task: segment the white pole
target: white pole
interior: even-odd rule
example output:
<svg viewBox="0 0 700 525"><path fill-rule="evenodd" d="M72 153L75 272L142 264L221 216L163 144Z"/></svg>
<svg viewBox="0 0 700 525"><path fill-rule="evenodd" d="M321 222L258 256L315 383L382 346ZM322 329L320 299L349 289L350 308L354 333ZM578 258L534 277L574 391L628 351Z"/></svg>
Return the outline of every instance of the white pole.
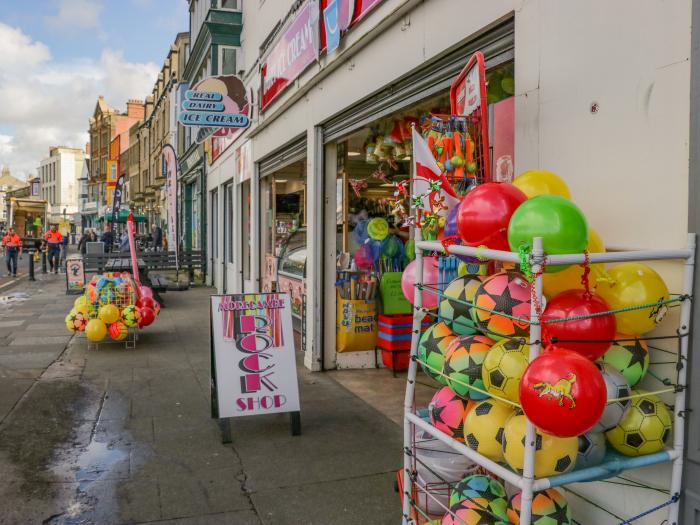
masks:
<svg viewBox="0 0 700 525"><path fill-rule="evenodd" d="M685 429L686 386L688 346L689 346L688 335L690 328L692 304L690 298L685 298L681 306L679 331L680 339L680 354L678 358L681 366L678 372L678 382L679 390L676 394L674 412L674 425L673 429L674 439L673 447L677 456L673 463L670 493L671 497L680 496L683 472L683 456ZM693 292L694 266L695 242L696 244L695 234L688 234L688 247L691 254L686 260L684 268L683 289L683 294L691 296ZM679 500L670 505L668 521L669 525L678 525L679 507Z"/></svg>
<svg viewBox="0 0 700 525"><path fill-rule="evenodd" d="M412 481L411 476L413 465L411 454L413 453L413 439L414 429L408 415L413 413L415 401L415 384L417 369L416 357L421 332L422 320L425 314L422 310L422 291L418 288L422 284L423 274L423 259L422 250L417 247L418 243L422 240L422 231L416 220L415 235L416 246L415 251L415 276L413 321L410 356L404 405L404 457L403 488L404 492L403 499L403 524L412 523L411 514Z"/></svg>
<svg viewBox="0 0 700 525"><path fill-rule="evenodd" d="M542 263L544 254L542 241L542 237L534 237L533 242L533 247L530 260L532 273L536 276L534 290L531 299L530 319L537 322L530 325L529 361L531 362L539 356L540 352L541 326L538 319L538 308L542 303ZM534 425L527 418L526 427L526 440L525 445L520 520L520 525L530 525L531 521L535 460L536 431Z"/></svg>

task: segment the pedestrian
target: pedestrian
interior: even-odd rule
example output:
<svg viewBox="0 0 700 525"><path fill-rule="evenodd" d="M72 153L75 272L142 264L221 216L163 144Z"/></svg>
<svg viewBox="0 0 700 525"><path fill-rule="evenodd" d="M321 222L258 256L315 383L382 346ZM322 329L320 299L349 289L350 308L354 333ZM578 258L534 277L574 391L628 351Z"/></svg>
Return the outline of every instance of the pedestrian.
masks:
<svg viewBox="0 0 700 525"><path fill-rule="evenodd" d="M151 238L155 251L161 251L163 244L163 233L161 228L158 225L154 224L152 226L152 231Z"/></svg>
<svg viewBox="0 0 700 525"><path fill-rule="evenodd" d="M93 238L89 229L86 229L80 239L78 243L78 250L82 255L86 254L87 247L87 243L92 241Z"/></svg>
<svg viewBox="0 0 700 525"><path fill-rule="evenodd" d="M52 224L49 231L46 232L44 238L48 246L48 256L50 267L50 271L56 274L58 273L60 254L63 237L61 233L59 232L56 224Z"/></svg>
<svg viewBox="0 0 700 525"><path fill-rule="evenodd" d="M61 243L61 266L64 264L67 259L68 251L68 246L70 238L70 231L67 231L63 237L63 239Z"/></svg>
<svg viewBox="0 0 700 525"><path fill-rule="evenodd" d="M104 243L104 247L105 253L110 253L112 249L112 246L114 242L114 236L112 230L112 224L105 222L105 230L102 234L100 240Z"/></svg>
<svg viewBox="0 0 700 525"><path fill-rule="evenodd" d="M2 239L2 245L4 249L7 268L7 275L15 277L17 276L17 267L18 263L17 261L18 255L21 260L22 254L22 239L17 235L12 227L10 227L8 232Z"/></svg>
<svg viewBox="0 0 700 525"><path fill-rule="evenodd" d="M129 236L126 230L126 228L122 233L120 240L120 244L119 251L122 253L130 253L130 249Z"/></svg>

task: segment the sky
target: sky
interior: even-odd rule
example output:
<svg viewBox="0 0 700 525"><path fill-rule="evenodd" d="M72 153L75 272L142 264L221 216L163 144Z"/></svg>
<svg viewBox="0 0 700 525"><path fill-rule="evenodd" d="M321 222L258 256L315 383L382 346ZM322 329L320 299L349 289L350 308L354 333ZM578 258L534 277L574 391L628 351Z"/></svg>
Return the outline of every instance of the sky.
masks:
<svg viewBox="0 0 700 525"><path fill-rule="evenodd" d="M189 30L187 0L18 0L0 0L0 115L0 166L8 166L14 175L21 179L34 175L41 160L47 156L51 146L61 145L82 148L88 140L88 120L92 116L98 95L103 95L109 106L125 112L127 99L144 99L150 92L176 33Z"/></svg>

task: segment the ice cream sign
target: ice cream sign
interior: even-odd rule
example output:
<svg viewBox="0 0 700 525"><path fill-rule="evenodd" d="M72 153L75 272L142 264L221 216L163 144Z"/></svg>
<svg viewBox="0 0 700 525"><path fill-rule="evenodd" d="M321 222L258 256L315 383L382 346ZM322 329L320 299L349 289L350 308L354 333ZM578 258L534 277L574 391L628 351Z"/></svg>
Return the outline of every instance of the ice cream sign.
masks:
<svg viewBox="0 0 700 525"><path fill-rule="evenodd" d="M191 89L185 91L178 116L178 121L185 126L193 126L205 129L203 133L198 133L198 142L201 142L199 135L202 135L202 140L221 130L227 131L236 128L247 128L250 124L250 107L243 82L236 75L225 75L205 79L198 83Z"/></svg>

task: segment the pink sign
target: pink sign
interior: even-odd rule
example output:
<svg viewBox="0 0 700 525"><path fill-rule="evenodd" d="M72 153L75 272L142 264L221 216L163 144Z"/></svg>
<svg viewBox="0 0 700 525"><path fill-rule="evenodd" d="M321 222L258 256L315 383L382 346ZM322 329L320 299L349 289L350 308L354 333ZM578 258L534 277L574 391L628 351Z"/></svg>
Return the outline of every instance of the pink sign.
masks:
<svg viewBox="0 0 700 525"><path fill-rule="evenodd" d="M312 63L318 58L318 48L316 36L318 27L318 12L313 13L308 1L296 14L294 19L282 36L273 47L266 59L261 71L262 93L261 107L263 111L278 95Z"/></svg>

